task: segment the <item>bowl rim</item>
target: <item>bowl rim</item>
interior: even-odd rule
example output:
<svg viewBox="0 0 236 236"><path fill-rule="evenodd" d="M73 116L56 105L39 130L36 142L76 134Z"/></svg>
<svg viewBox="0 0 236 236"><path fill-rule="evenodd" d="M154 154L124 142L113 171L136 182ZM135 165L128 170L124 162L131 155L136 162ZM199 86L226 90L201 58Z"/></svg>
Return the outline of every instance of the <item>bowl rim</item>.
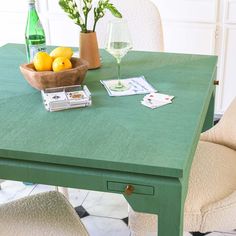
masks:
<svg viewBox="0 0 236 236"><path fill-rule="evenodd" d="M85 60L81 58L73 57L70 59L80 61L82 62L82 64L70 69L68 69L61 71L57 72L51 71L37 71L34 69L29 67L29 65L33 65L34 68L33 62L28 63L24 63L20 65L20 69L23 70L33 73L41 74L42 75L47 74L47 75L51 74L55 74L55 73L59 74L64 72L67 71L84 70L82 69L88 70L89 64L89 63Z"/></svg>

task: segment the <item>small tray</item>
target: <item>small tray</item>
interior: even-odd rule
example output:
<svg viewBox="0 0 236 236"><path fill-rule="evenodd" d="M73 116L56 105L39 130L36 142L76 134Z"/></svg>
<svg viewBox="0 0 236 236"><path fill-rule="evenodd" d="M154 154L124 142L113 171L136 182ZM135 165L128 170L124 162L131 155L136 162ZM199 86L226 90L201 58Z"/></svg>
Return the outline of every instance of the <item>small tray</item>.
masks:
<svg viewBox="0 0 236 236"><path fill-rule="evenodd" d="M91 94L86 85L75 85L73 86L69 86L53 88L49 88L47 89L41 90L41 93L43 100L44 105L47 111L58 111L73 108L83 107L90 106L92 105Z"/></svg>

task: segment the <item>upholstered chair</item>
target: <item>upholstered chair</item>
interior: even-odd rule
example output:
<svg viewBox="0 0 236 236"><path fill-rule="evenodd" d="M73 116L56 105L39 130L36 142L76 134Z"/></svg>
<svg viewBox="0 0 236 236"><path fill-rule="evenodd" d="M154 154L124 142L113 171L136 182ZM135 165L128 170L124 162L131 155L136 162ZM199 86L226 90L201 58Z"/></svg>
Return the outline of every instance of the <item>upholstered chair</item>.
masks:
<svg viewBox="0 0 236 236"><path fill-rule="evenodd" d="M198 232L205 233L215 231L228 231L236 228L236 98L235 98L217 125L202 134L196 150L195 156L192 164L189 181L189 187L187 197L185 202L184 221L184 230L190 232L194 235ZM148 214L138 213L130 209L129 214L129 225L133 236L157 235L157 225L156 216Z"/></svg>
<svg viewBox="0 0 236 236"><path fill-rule="evenodd" d="M163 34L161 18L157 7L152 1L148 0L112 0L112 2L122 14L123 18L127 20L133 43L133 50L152 51L163 51L164 49ZM97 25L97 29L96 30L100 48L104 48L107 36L108 22L115 19L114 15L113 17L107 10L106 14Z"/></svg>
<svg viewBox="0 0 236 236"><path fill-rule="evenodd" d="M30 196L15 201L0 205L0 234L6 236L66 236L89 236L79 217L73 208L64 196L60 192L52 191L48 192Z"/></svg>

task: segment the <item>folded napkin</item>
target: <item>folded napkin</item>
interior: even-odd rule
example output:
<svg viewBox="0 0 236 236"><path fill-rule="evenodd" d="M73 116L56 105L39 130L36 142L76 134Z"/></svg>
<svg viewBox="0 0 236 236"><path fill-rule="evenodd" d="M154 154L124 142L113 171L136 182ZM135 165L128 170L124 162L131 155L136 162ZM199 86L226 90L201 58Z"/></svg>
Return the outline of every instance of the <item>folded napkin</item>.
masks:
<svg viewBox="0 0 236 236"><path fill-rule="evenodd" d="M109 88L116 83L117 83L117 80L101 80L100 82L103 84L107 91L110 97L111 96L124 96L140 94L145 94L150 93L158 91L150 85L146 80L144 76L139 76L141 77L138 77L123 79L121 81L128 89L124 91L115 91Z"/></svg>

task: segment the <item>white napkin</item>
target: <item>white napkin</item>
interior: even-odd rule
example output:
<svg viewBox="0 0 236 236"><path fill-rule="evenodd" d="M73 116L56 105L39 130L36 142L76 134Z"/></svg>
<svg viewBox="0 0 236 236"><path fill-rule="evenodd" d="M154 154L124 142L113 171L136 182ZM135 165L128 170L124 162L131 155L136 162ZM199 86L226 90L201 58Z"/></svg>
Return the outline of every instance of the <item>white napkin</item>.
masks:
<svg viewBox="0 0 236 236"><path fill-rule="evenodd" d="M158 91L152 87L146 80L144 76L139 76L141 77L136 77L132 78L122 79L121 82L122 83L128 87L130 89L128 89L124 91L114 91L110 89L111 85L114 85L116 82L117 84L117 80L101 80L100 82L103 84L107 91L110 97L111 96L124 96L140 94L143 94L150 93Z"/></svg>

